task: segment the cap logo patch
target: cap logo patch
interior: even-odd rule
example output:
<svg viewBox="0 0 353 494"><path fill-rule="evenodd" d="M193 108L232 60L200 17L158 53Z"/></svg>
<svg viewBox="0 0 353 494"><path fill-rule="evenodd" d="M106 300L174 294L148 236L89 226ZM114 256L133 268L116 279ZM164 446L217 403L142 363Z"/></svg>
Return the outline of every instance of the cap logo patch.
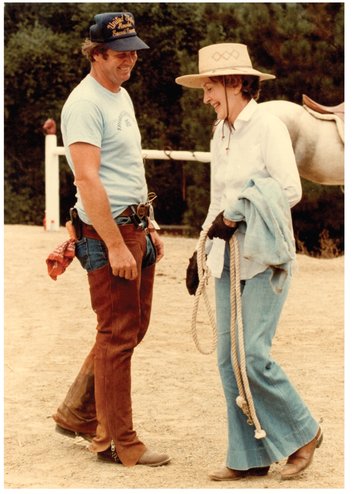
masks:
<svg viewBox="0 0 353 494"><path fill-rule="evenodd" d="M125 16L118 16L112 19L106 26L110 30L113 37L118 37L125 36L128 34L136 34L134 22L132 16L123 15Z"/></svg>

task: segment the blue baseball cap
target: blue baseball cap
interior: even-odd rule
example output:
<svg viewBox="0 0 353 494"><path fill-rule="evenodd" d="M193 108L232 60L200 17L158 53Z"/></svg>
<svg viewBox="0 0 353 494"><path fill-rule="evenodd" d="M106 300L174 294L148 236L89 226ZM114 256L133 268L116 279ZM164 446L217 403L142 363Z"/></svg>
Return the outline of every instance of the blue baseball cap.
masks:
<svg viewBox="0 0 353 494"><path fill-rule="evenodd" d="M116 51L135 51L145 49L149 49L149 46L138 37L136 31L134 17L130 12L118 12L116 13L105 13L97 14L94 18L95 23L90 27L89 34L90 40L93 42L105 43L109 49Z"/></svg>

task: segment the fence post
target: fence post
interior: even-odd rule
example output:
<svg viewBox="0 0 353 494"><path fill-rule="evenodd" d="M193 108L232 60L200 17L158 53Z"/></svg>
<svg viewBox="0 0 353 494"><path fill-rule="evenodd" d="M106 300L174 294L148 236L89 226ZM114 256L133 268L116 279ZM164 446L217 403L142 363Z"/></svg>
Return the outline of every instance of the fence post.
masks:
<svg viewBox="0 0 353 494"><path fill-rule="evenodd" d="M46 132L45 141L45 231L59 231L60 227L60 199L59 166L59 155L65 155L65 149L61 146L57 146L56 128L55 123L52 119L48 119L43 126L43 130ZM172 159L170 160L195 161L209 163L211 159L211 153L198 151L193 152L189 151L153 150L142 149L142 155L144 159L155 159L159 160Z"/></svg>
<svg viewBox="0 0 353 494"><path fill-rule="evenodd" d="M59 193L59 157L57 151L57 136L54 134L47 134L45 137L45 227L46 231L58 231L60 227L60 210L59 206L60 202Z"/></svg>

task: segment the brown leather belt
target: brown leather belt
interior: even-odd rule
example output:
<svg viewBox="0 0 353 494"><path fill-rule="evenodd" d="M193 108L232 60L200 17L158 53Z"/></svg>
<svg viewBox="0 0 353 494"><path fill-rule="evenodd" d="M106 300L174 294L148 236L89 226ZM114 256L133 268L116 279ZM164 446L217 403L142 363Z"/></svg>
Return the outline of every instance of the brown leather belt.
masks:
<svg viewBox="0 0 353 494"><path fill-rule="evenodd" d="M132 215L133 214L133 210L132 210L131 206L129 206L121 213L116 217L128 217ZM139 205L133 205L136 211L138 206Z"/></svg>
<svg viewBox="0 0 353 494"><path fill-rule="evenodd" d="M139 217L141 219L147 215L149 209L148 205L142 204L138 204L140 205L135 205L129 206L115 218L125 217L129 217L133 215L133 214L137 214ZM101 238L93 226L82 222L82 235L91 238L101 240ZM132 208L136 209L134 212Z"/></svg>
<svg viewBox="0 0 353 494"><path fill-rule="evenodd" d="M138 214L136 215L141 219L148 215L149 211L149 206L141 203L141 204L129 206L121 213L116 217L128 217L134 214ZM134 212L132 208L136 209L135 210Z"/></svg>
<svg viewBox="0 0 353 494"><path fill-rule="evenodd" d="M99 240L103 240L101 238L94 228L94 227L83 222L82 223L82 236Z"/></svg>

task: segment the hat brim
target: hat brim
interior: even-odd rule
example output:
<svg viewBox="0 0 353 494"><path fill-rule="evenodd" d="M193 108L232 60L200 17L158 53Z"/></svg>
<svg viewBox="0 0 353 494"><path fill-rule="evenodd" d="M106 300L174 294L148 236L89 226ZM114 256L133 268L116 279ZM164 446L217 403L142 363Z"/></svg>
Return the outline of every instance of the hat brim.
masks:
<svg viewBox="0 0 353 494"><path fill-rule="evenodd" d="M248 69L233 69L219 70L221 69L206 72L201 74L192 74L181 76L175 79L176 83L183 86L191 88L202 88L205 83L212 77L222 76L229 75L251 75L259 77L260 81L275 79L276 76L258 71L255 69L250 68Z"/></svg>
<svg viewBox="0 0 353 494"><path fill-rule="evenodd" d="M137 35L116 39L112 41L103 43L109 48L114 51L136 51L151 48L147 44L142 41Z"/></svg>

